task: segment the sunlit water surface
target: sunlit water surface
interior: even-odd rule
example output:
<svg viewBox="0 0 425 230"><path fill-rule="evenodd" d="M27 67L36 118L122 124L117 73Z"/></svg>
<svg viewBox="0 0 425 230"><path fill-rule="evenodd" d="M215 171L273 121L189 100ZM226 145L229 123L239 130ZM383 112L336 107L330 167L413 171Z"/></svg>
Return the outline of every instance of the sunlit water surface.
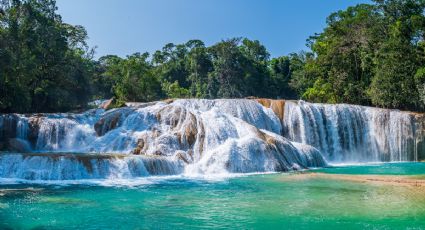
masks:
<svg viewBox="0 0 425 230"><path fill-rule="evenodd" d="M294 174L265 174L216 179L187 179L178 177L145 179L136 181L128 181L112 185L106 181L101 185L71 183L67 185L54 183L41 185L33 184L11 184L3 180L0 186L0 229L69 229L73 228L88 229L273 229L425 229L425 195L422 190L412 187L360 183L320 178L291 179ZM423 175L425 171L425 163L400 163L396 164L379 164L364 166L347 166L315 170L315 172L353 174Z"/></svg>

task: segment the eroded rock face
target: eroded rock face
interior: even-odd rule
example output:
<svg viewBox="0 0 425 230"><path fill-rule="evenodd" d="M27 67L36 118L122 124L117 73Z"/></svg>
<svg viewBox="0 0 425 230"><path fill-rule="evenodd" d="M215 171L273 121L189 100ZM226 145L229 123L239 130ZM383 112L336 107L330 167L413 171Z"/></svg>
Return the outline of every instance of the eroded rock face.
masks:
<svg viewBox="0 0 425 230"><path fill-rule="evenodd" d="M33 146L36 144L39 132L40 126L41 121L42 123L43 117L41 116L33 116L28 119L29 126L27 127L29 128L28 135L28 139L29 143Z"/></svg>
<svg viewBox="0 0 425 230"><path fill-rule="evenodd" d="M282 122L283 122L285 109L285 100L281 100L265 99L255 99L255 101L256 101L266 107L266 108L270 108L280 120Z"/></svg>
<svg viewBox="0 0 425 230"><path fill-rule="evenodd" d="M117 109L106 112L94 125L94 129L96 132L97 136L102 136L106 133L116 128L121 125L123 120L127 117L129 113L130 113L135 109L129 108L123 108L121 109Z"/></svg>
<svg viewBox="0 0 425 230"><path fill-rule="evenodd" d="M178 158L184 159L185 162L189 162L192 157L185 154L192 149L197 141L199 152L203 152L201 146L205 136L202 123L196 115L191 111L181 106L165 105L152 112L156 119L157 125L151 127L151 129L144 132L139 136L136 147L132 152L133 154L140 155L145 155L168 156L176 151L182 150L179 154Z"/></svg>

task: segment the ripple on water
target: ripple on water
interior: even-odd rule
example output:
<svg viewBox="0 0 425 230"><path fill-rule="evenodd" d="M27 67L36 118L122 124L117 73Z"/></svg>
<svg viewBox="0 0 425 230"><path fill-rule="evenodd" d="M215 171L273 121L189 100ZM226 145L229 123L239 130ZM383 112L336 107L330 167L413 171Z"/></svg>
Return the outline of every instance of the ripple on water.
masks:
<svg viewBox="0 0 425 230"><path fill-rule="evenodd" d="M217 180L190 179L182 177L154 178L150 183L137 186L78 184L70 184L63 186L52 184L30 185L26 184L10 185L0 185L1 193L7 194L0 197L0 208L1 228L13 227L24 229L39 227L50 229L77 228L91 228L95 222L98 228L132 229L137 228L174 229L218 229L222 228L259 229L319 229L340 228L353 229L376 228L380 229L397 228L401 229L412 228L421 229L425 224L425 193L416 186L395 186L391 184L358 181L340 178L338 174L331 173L326 176L308 176L324 174L314 171L298 173L241 176L224 178ZM373 177L377 175L352 175L348 177Z"/></svg>

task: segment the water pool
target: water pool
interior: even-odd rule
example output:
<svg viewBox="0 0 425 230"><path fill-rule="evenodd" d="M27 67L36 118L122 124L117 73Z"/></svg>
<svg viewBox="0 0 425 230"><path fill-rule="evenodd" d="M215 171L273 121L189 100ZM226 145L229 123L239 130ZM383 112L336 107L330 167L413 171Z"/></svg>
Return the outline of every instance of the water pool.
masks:
<svg viewBox="0 0 425 230"><path fill-rule="evenodd" d="M298 179L298 173L263 174L211 180L188 179L176 177L151 179L139 184L135 183L131 186L110 185L106 186L81 184L60 185L56 184L10 184L5 180L0 187L0 229L70 229L74 228L85 229L333 229L407 229L423 229L425 225L425 193L422 187L384 185L323 178L305 177ZM396 174L421 175L425 173L419 169L425 168L425 163L401 163L363 166L352 166L311 170L319 173L372 174Z"/></svg>

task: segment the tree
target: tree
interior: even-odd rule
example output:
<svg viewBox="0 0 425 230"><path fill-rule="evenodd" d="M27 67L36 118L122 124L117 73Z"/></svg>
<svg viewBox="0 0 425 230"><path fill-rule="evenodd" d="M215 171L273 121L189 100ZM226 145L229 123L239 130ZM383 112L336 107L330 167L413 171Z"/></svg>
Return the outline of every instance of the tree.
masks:
<svg viewBox="0 0 425 230"><path fill-rule="evenodd" d="M321 72L316 77L331 84L331 91L332 97L335 102L340 102L363 104L368 104L370 101L366 92L373 75L374 61L373 63L374 54L379 47L381 32L381 16L374 5L360 4L343 11L339 11L330 15L327 20L328 25L325 29L323 33L313 36L309 39L311 49L317 56L314 65L320 66ZM317 86L323 85L321 84L314 84ZM331 101L322 101L326 103Z"/></svg>
<svg viewBox="0 0 425 230"><path fill-rule="evenodd" d="M209 88L212 89L216 88L218 92L212 93L218 97L229 98L238 98L244 96L243 87L244 83L243 80L244 76L242 63L244 62L244 58L238 46L240 42L241 38L234 38L228 40L222 41L209 48L210 53L211 52L214 69L210 74L210 84L216 82L211 80L214 79L219 84L217 87L209 85Z"/></svg>
<svg viewBox="0 0 425 230"><path fill-rule="evenodd" d="M244 38L240 47L241 53L243 57L241 63L243 71L244 90L244 96L256 96L265 97L271 92L268 88L270 81L270 75L268 67L268 63L270 55L265 47L257 40L251 40Z"/></svg>
<svg viewBox="0 0 425 230"><path fill-rule="evenodd" d="M417 109L421 107L419 102L421 78L421 73L420 69L424 64L422 44L424 37L425 19L424 14L425 6L425 2L420 0L377 0L377 6L384 16L387 38L383 43L378 53L377 64L374 78L370 88L370 93L373 103L383 107L409 109Z"/></svg>
<svg viewBox="0 0 425 230"><path fill-rule="evenodd" d="M415 75L415 82L418 92L419 100L419 105L421 109L424 109L425 105L425 67L420 69L419 69Z"/></svg>
<svg viewBox="0 0 425 230"><path fill-rule="evenodd" d="M87 66L92 64L85 41L87 34L84 28L63 23L60 16L56 13L56 3L52 0L14 0L1 2L0 27L1 49L0 58L2 66L0 75L2 86L0 101L0 111L7 112L26 112L30 111L39 112L43 111L47 112L60 111L84 107L89 99L89 85L90 72Z"/></svg>
<svg viewBox="0 0 425 230"><path fill-rule="evenodd" d="M120 59L116 57L110 57L111 65L106 72L105 75L114 78L115 85L113 87L114 94L118 101L118 102L133 101L139 101L146 102L160 99L163 94L161 87L160 80L154 74L152 66L148 61L149 54L147 53L139 54L141 53L135 53L135 54L128 56L127 59Z"/></svg>
<svg viewBox="0 0 425 230"><path fill-rule="evenodd" d="M304 99L322 102L348 103L368 105L375 105L390 108L412 109L417 110L424 107L418 103L422 84L420 68L424 66L424 58L422 45L424 40L425 19L424 14L425 0L378 0L373 4L362 4L331 14L327 20L327 26L322 33L312 36L308 41L313 53L314 57L305 63L300 76L294 76L291 85L301 93Z"/></svg>
<svg viewBox="0 0 425 230"><path fill-rule="evenodd" d="M211 54L213 66L213 70L209 76L209 83L208 88L211 92L215 91L214 96L218 97L231 98L235 97L237 98L249 96L266 96L269 91L266 86L270 78L268 67L268 62L269 54L264 46L258 41L252 41L248 39L234 38L232 39L224 40L210 47L209 51Z"/></svg>
<svg viewBox="0 0 425 230"><path fill-rule="evenodd" d="M188 80L190 83L190 95L199 98L213 97L212 93L208 91L208 75L213 69L211 58L203 42L199 40L191 40L186 43L186 46L190 48L187 58L187 62L186 67L189 73Z"/></svg>

